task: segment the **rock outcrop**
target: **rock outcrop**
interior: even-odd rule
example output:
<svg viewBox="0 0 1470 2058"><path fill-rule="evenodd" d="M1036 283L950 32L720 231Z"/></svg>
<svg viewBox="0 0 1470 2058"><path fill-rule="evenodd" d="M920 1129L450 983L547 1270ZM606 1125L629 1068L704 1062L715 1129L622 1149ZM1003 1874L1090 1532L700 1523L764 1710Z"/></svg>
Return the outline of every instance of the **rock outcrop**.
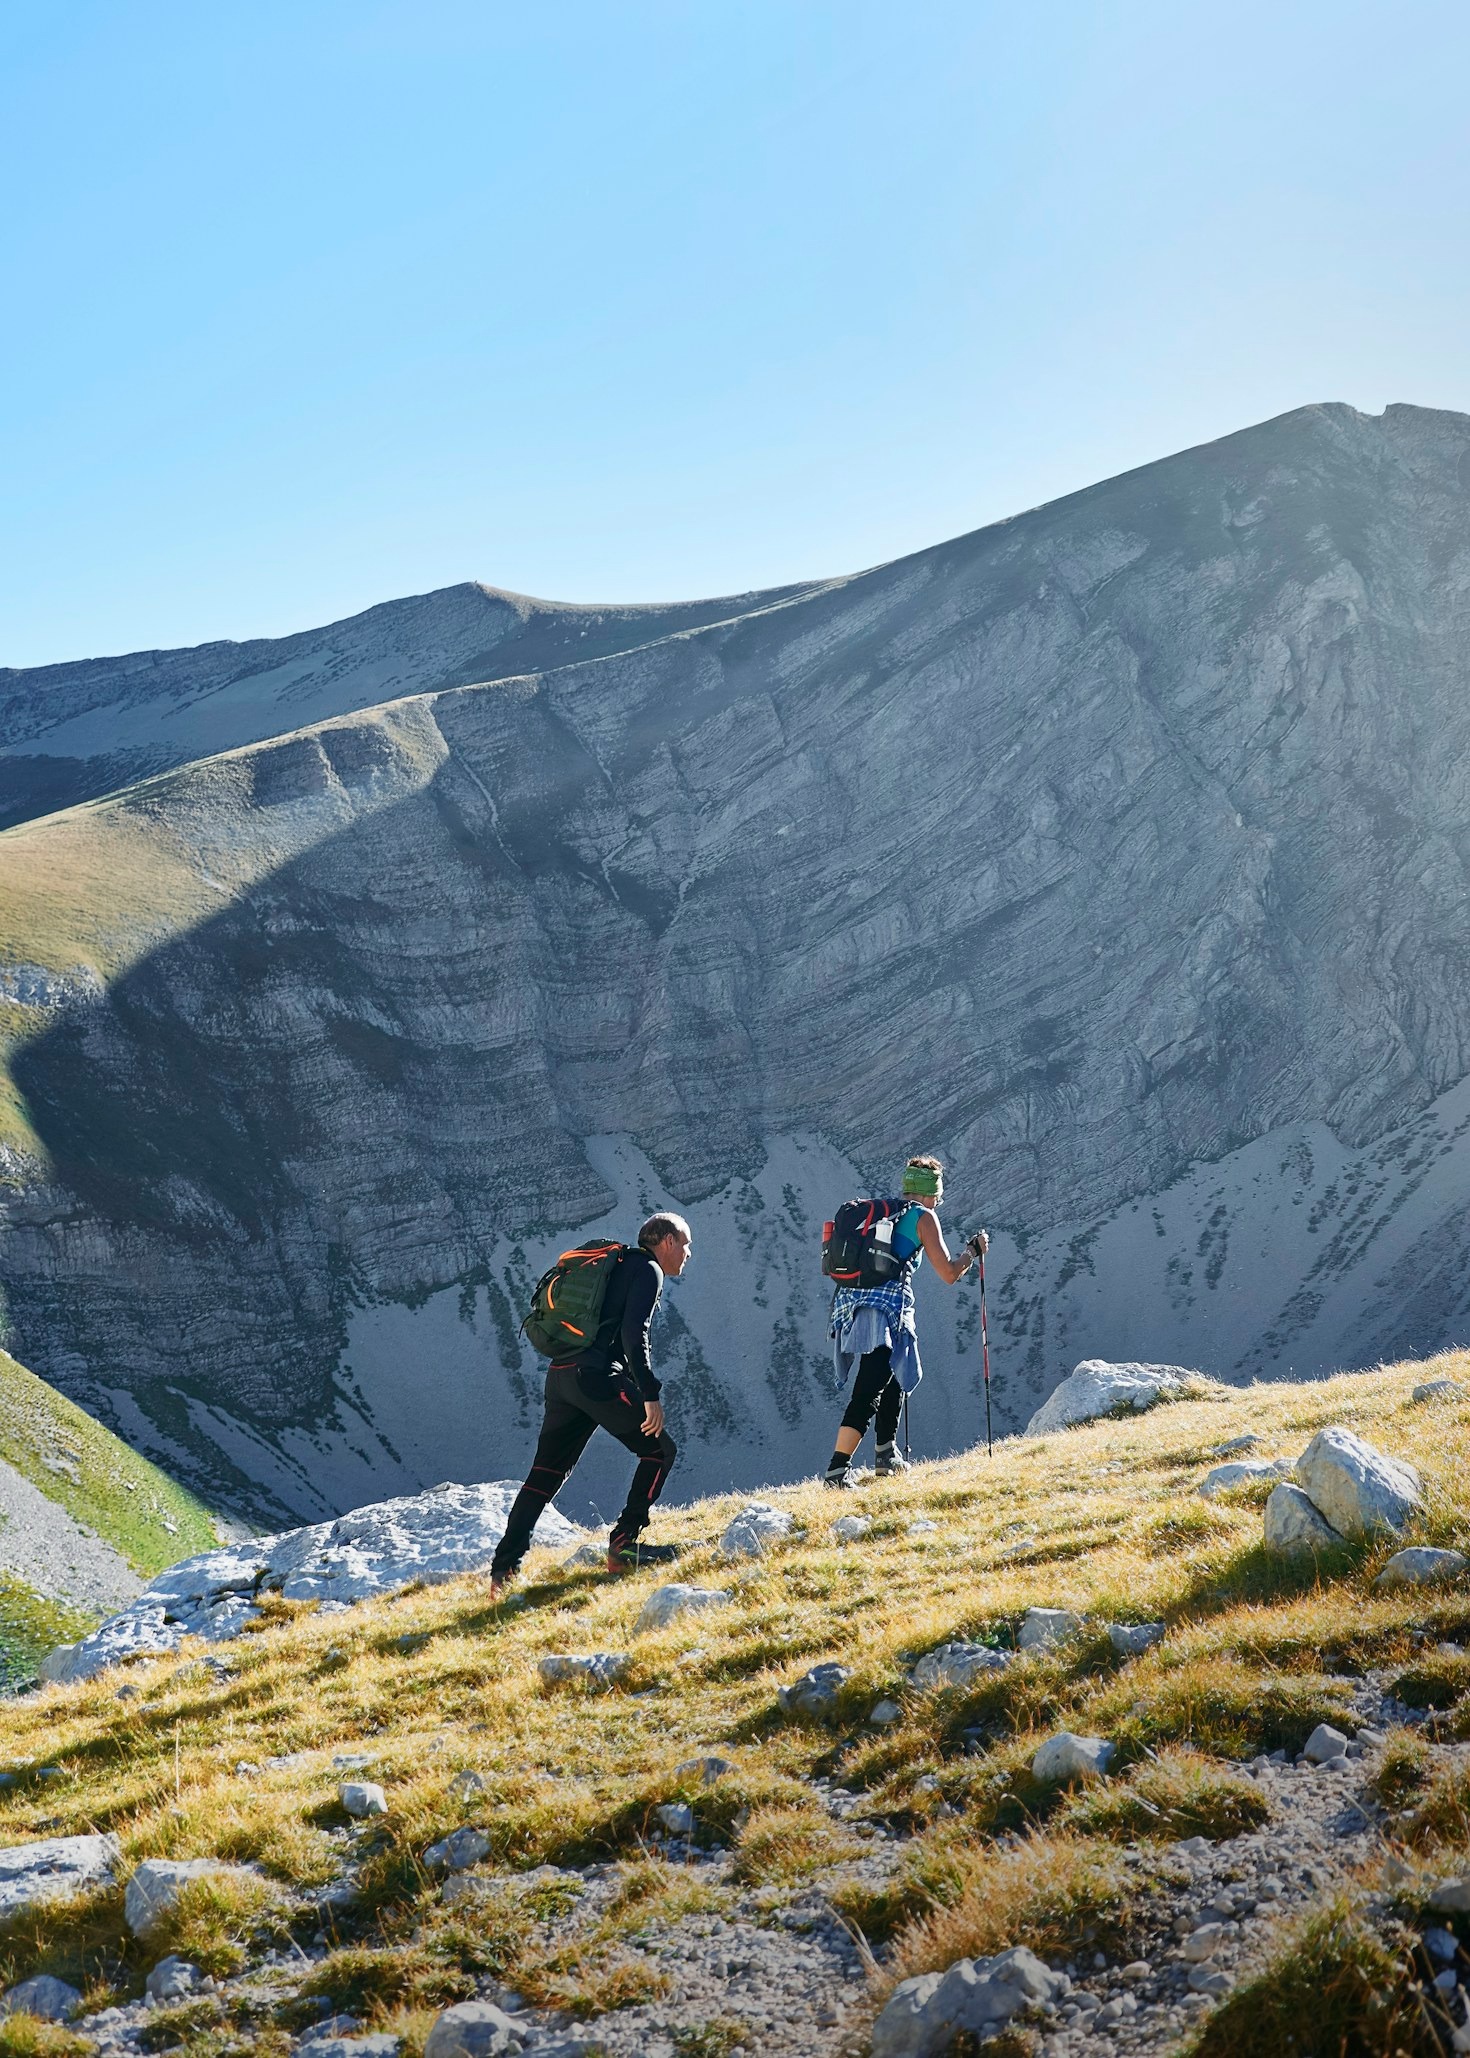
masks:
<svg viewBox="0 0 1470 2058"><path fill-rule="evenodd" d="M116 1840L111 1834L88 1834L37 1840L0 1849L0 1920L7 1920L47 1900L67 1897L92 1887L113 1884L120 1851Z"/></svg>
<svg viewBox="0 0 1470 2058"><path fill-rule="evenodd" d="M968 1689L984 1674L1003 1669L1009 1662L1010 1654L994 1648L955 1640L921 1656L913 1668L912 1679L914 1685L923 1689Z"/></svg>
<svg viewBox="0 0 1470 2058"><path fill-rule="evenodd" d="M1272 1491L1266 1502L1264 1514L1264 1536L1267 1549L1283 1554L1330 1549L1342 1544L1344 1538L1325 1518L1305 1492L1293 1485L1284 1483Z"/></svg>
<svg viewBox="0 0 1470 2058"><path fill-rule="evenodd" d="M1400 1533L1422 1505L1422 1481L1415 1467L1385 1454L1351 1432L1336 1426L1318 1432L1294 1467L1296 1479L1324 1518L1343 1536L1355 1538Z"/></svg>
<svg viewBox="0 0 1470 2058"><path fill-rule="evenodd" d="M1291 1479L1295 1466L1289 1461L1255 1461L1226 1461L1212 1468L1200 1483L1197 1491L1203 1498L1212 1499L1220 1493L1236 1487L1267 1479Z"/></svg>
<svg viewBox="0 0 1470 2058"><path fill-rule="evenodd" d="M949 2048L964 2032L981 2039L1002 2029L1024 2010L1056 2004L1071 1987L1067 1974L1053 1972L1024 1947L1016 1947L988 1958L960 1960L943 1974L931 1973L900 1983L879 2016L873 2030L872 2058L929 2058Z"/></svg>
<svg viewBox="0 0 1470 2058"><path fill-rule="evenodd" d="M1470 1557L1455 1550L1420 1546L1407 1548L1396 1553L1383 1565L1374 1582L1375 1586L1389 1588L1396 1586L1432 1586L1460 1578L1470 1566Z"/></svg>
<svg viewBox="0 0 1470 2058"><path fill-rule="evenodd" d="M703 1588L680 1583L674 1583L656 1590L647 1599L634 1623L633 1634L637 1635L662 1629L682 1618L712 1608L728 1606L733 1596L725 1589Z"/></svg>
<svg viewBox="0 0 1470 2058"><path fill-rule="evenodd" d="M0 1997L0 2017L22 2012L50 2022L69 2022L80 2013L84 2004L81 1992L53 1975L39 1975L19 1982Z"/></svg>
<svg viewBox="0 0 1470 2058"><path fill-rule="evenodd" d="M1033 1756L1032 1775L1039 1782L1063 1782L1105 1773L1115 1753L1115 1746L1108 1740L1061 1731L1044 1740Z"/></svg>
<svg viewBox="0 0 1470 2058"><path fill-rule="evenodd" d="M258 1614L256 1596L264 1591L338 1607L419 1582L434 1584L489 1567L519 1483L503 1482L474 1487L445 1484L426 1494L369 1505L335 1520L247 1542L186 1560L157 1577L137 1600L77 1644L60 1647L42 1663L42 1678L62 1683L85 1678L124 1660L173 1650L189 1635L217 1641L235 1636ZM572 1542L580 1532L550 1507L538 1525L537 1542L554 1547Z"/></svg>
<svg viewBox="0 0 1470 2058"><path fill-rule="evenodd" d="M1141 1412L1163 1401L1182 1397L1199 1378L1184 1367L1136 1363L1116 1364L1094 1359L1077 1364L1070 1375L1059 1383L1026 1425L1026 1434L1051 1433L1071 1425L1126 1411Z"/></svg>

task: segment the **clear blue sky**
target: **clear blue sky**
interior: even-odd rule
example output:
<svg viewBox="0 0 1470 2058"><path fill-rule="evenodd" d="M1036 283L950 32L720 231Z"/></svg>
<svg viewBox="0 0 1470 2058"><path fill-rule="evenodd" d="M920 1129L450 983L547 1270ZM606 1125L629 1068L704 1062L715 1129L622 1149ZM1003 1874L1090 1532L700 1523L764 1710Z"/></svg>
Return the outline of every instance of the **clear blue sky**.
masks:
<svg viewBox="0 0 1470 2058"><path fill-rule="evenodd" d="M521 0L4 0L0 44L0 665L284 631L465 577L567 600L661 599L739 590L878 562L1314 399L1470 408L1470 13L1461 0L1105 0Z"/></svg>

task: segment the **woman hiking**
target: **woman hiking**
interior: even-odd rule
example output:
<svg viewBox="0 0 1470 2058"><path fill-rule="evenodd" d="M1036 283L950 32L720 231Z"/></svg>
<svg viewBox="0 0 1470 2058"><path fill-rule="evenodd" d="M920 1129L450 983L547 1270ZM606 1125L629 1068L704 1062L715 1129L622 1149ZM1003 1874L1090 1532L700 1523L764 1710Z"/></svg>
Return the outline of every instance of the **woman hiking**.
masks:
<svg viewBox="0 0 1470 2058"><path fill-rule="evenodd" d="M908 1203L894 1221L890 1251L902 1264L897 1276L877 1286L839 1286L834 1293L831 1322L835 1374L842 1387L857 1373L825 1478L826 1487L839 1490L850 1488L849 1464L875 1415L876 1475L882 1478L906 1469L906 1461L894 1445L904 1397L923 1377L918 1348L912 1278L927 1253L938 1275L952 1286L989 1247L983 1229L968 1241L957 1258L950 1255L936 1212L943 1200L943 1166L933 1155L909 1159L902 1180L902 1199Z"/></svg>

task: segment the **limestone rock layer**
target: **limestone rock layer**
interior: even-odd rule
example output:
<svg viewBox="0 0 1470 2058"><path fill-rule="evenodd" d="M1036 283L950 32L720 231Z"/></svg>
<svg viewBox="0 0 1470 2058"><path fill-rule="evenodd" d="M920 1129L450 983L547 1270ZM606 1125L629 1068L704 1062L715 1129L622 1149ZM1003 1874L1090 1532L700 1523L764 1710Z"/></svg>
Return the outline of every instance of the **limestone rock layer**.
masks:
<svg viewBox="0 0 1470 2058"><path fill-rule="evenodd" d="M605 1175L617 1139L662 1197L723 1208L727 1247L695 1261L728 1272L728 1291L704 1325L673 1341L707 1397L689 1432L719 1450L755 1381L763 1435L822 1408L821 1198L759 1218L740 1204L778 1143L887 1191L914 1148L937 1148L952 1164L949 1216L998 1226L996 1308L1012 1378L1005 1419L1014 1427L1080 1355L1165 1359L1226 1373L1297 1366L1337 1348L1312 1334L1337 1282L1353 1276L1340 1333L1422 1349L1454 1334L1467 1312L1455 1261L1470 1186L1451 1160L1459 1124L1435 1116L1470 1067L1470 959L1463 948L1470 786L1470 419L1410 407L1302 410L863 575L603 630L581 660L583 615L523 635L527 668L470 682L485 619L506 627L483 589L455 589L456 630L438 677L468 682L428 690L411 620L394 616L381 705L359 649L350 693L332 699L332 663L298 649L255 653L248 694L218 655L164 654L151 669L182 710L215 695L224 752L148 778L96 806L25 823L0 837L1 958L25 971L24 1032L11 1048L14 1111L0 1124L0 1245L16 1341L30 1363L68 1389L259 1480L253 1437L331 1432L352 1448L349 1327L367 1307L413 1309L438 1290L482 1297L488 1410L502 1412L513 1471L534 1402L535 1366L514 1342L515 1301L535 1254L626 1192ZM1168 1226L1169 1266L1153 1324L1143 1298L1092 1336L1065 1333L1110 1232L1142 1263L1172 1183L1264 1149L1269 1161L1187 1227ZM108 660L50 684L92 761L112 734L155 750L140 659ZM5 747L59 756L38 674L0 674ZM1274 1229L1260 1269L1227 1268L1269 1204L1291 1214L1301 1259L1273 1270ZM769 1320L751 1307L750 1270L773 1248L794 1251ZM1382 1292L1375 1252L1401 1204L1415 1231ZM272 1504L316 1513L300 1460ZM414 603L425 644L449 648L428 602ZM970 1352L974 1327L940 1340L936 1364ZM1314 1176L1333 1152L1352 1178Z"/></svg>

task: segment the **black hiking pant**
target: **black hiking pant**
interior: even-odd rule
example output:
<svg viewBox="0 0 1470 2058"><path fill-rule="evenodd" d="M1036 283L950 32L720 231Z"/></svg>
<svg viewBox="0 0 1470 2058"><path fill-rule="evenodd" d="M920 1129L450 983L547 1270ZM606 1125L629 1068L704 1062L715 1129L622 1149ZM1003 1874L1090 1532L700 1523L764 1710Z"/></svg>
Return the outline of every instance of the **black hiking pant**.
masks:
<svg viewBox="0 0 1470 2058"><path fill-rule="evenodd" d="M658 1497L676 1456L676 1445L666 1431L653 1438L643 1428L645 1402L627 1373L590 1370L577 1365L552 1363L547 1372L544 1417L531 1470L517 1496L492 1563L492 1578L502 1579L517 1569L529 1545L534 1527L544 1507L560 1489L600 1424L639 1458L624 1508L613 1528L612 1539L618 1543L636 1537L647 1525L651 1507Z"/></svg>
<svg viewBox="0 0 1470 2058"><path fill-rule="evenodd" d="M887 1344L862 1355L848 1404L840 1427L856 1430L861 1438L876 1414L876 1440L880 1444L893 1442L900 1419L903 1393L891 1370L891 1351Z"/></svg>

